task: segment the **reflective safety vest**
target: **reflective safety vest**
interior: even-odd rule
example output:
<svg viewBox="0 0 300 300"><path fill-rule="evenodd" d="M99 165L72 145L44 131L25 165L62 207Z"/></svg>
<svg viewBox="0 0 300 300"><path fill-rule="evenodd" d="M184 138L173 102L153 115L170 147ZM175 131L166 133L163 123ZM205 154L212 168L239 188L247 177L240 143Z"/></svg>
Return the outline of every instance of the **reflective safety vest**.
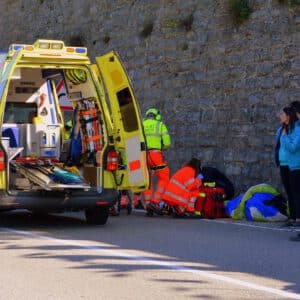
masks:
<svg viewBox="0 0 300 300"><path fill-rule="evenodd" d="M176 172L171 178L169 182L165 188L165 191L163 195L163 199L170 205L177 205L182 206L188 211L194 211L195 202L199 193L199 188L202 184L202 182L199 178L195 178L195 170L189 166L185 166Z"/></svg>
<svg viewBox="0 0 300 300"><path fill-rule="evenodd" d="M146 138L147 148L150 149L165 150L169 148L171 143L170 134L169 136L168 130L166 126L162 121L158 121L154 119L150 118L149 119L145 119L143 122L144 131Z"/></svg>

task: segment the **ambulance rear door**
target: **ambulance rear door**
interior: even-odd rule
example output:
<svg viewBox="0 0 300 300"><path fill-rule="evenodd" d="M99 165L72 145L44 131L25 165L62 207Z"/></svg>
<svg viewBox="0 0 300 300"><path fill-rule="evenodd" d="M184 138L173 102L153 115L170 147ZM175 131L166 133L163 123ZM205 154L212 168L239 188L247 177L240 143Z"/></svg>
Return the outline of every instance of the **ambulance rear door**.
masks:
<svg viewBox="0 0 300 300"><path fill-rule="evenodd" d="M3 114L4 116L6 97L8 92L8 88L9 82L11 78L15 67L18 62L22 56L22 51L18 49L14 54L8 63L5 62L6 58L6 54L1 54L0 59L0 127L2 131ZM0 189L4 189L7 187L6 180L6 171L8 175L8 167L9 169L8 161L8 157L4 150L4 146L1 140L0 157ZM1 135L2 138L2 132Z"/></svg>
<svg viewBox="0 0 300 300"><path fill-rule="evenodd" d="M122 161L116 173L116 182L119 189L129 189L135 192L139 192L144 190L148 187L149 179L146 157L146 146L139 109L136 101L130 81L117 54L113 51L102 56L95 58L104 84L106 97L109 103L113 127L113 138L115 148L121 156Z"/></svg>

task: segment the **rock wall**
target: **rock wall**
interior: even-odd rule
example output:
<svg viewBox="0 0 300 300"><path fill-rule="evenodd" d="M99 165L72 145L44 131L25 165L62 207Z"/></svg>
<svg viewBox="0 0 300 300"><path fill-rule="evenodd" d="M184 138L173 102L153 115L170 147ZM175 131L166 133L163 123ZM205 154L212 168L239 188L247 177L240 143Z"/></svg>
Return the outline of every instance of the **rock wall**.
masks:
<svg viewBox="0 0 300 300"><path fill-rule="evenodd" d="M0 21L1 49L5 51L11 42L32 43L38 38L63 39L68 45L80 42L87 46L91 57L104 53L112 49L118 51L131 78L142 113L150 106L156 106L161 110L164 120L169 128L173 141L171 149L165 153L173 172L192 156L200 157L204 165L214 166L225 172L239 191L265 181L281 188L277 169L273 161L274 138L275 131L278 126L278 114L280 109L291 101L299 100L300 82L300 15L298 6L292 7L277 0L265 0L249 1L253 11L249 19L238 26L233 21L229 8L228 0L219 1L205 0L152 0L113 0L81 0L2 0L0 4L2 15Z"/></svg>

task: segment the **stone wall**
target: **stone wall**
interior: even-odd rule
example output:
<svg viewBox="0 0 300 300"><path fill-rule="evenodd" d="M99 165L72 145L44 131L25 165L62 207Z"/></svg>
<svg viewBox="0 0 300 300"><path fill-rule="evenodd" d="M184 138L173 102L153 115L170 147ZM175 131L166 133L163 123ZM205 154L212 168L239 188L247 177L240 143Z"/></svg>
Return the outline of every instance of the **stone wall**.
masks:
<svg viewBox="0 0 300 300"><path fill-rule="evenodd" d="M173 172L192 156L200 157L205 165L212 165L225 172L239 190L261 182L268 182L280 187L278 172L273 161L274 135L278 122L278 111L292 100L299 100L300 82L300 15L298 7L292 8L275 0L252 0L253 12L248 20L239 26L235 25L228 8L228 0L219 1L213 0L152 0L113 0L72 0L1 0L0 7L2 14L0 21L1 47L4 51L13 42L32 43L38 38L62 39L68 44L80 41L87 45L91 57L114 49L119 52L131 78L142 113L150 106L156 106L161 110L163 117L169 128L173 141L171 149L165 153Z"/></svg>

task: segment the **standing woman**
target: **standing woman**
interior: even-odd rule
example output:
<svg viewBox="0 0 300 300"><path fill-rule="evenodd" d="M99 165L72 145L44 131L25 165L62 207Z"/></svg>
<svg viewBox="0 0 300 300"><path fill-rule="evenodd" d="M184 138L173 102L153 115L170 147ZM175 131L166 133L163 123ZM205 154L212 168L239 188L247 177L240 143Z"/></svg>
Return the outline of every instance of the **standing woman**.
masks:
<svg viewBox="0 0 300 300"><path fill-rule="evenodd" d="M285 107L280 113L280 117L281 127L277 130L276 137L276 144L275 157L277 165L280 166L280 171L281 179L287 195L290 214L290 220L284 226L291 226L300 225L300 149L300 121L297 120L296 114L294 109L290 107Z"/></svg>

